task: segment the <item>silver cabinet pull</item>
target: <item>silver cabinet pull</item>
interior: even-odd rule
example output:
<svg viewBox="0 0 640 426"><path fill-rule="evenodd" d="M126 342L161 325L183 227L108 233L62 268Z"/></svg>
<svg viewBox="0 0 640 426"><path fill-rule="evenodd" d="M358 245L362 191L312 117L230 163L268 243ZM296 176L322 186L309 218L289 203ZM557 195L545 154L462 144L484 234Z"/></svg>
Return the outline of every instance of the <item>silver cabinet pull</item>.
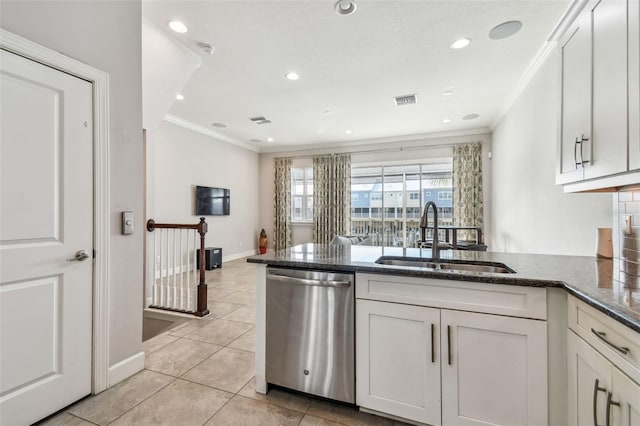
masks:
<svg viewBox="0 0 640 426"><path fill-rule="evenodd" d="M580 164L584 169L584 164L589 162L588 160L584 160L583 157L583 148L584 142L586 142L590 139L584 137L584 133L583 135L582 133L580 141L578 142L580 145Z"/></svg>
<svg viewBox="0 0 640 426"><path fill-rule="evenodd" d="M605 422L605 426L610 426L610 416L611 412L610 411L612 405L619 407L620 407L620 403L612 400L612 393L607 391L606 417Z"/></svg>
<svg viewBox="0 0 640 426"><path fill-rule="evenodd" d="M600 391L605 392L606 388L599 387L599 379L596 378L595 381L594 385L593 398L593 425L596 426L600 426L597 422L597 400L598 392Z"/></svg>
<svg viewBox="0 0 640 426"><path fill-rule="evenodd" d="M447 326L447 335L448 359L448 365L450 365L452 364L451 345L451 333L450 326Z"/></svg>
<svg viewBox="0 0 640 426"><path fill-rule="evenodd" d="M615 344L609 341L606 337L606 333L604 332L598 331L593 328L591 328L591 332L597 337L611 347L623 354L626 355L631 351L628 347L622 347Z"/></svg>
<svg viewBox="0 0 640 426"><path fill-rule="evenodd" d="M434 336L435 330L434 332L435 327L434 324L432 324L430 325L431 333L431 362L434 363L435 363L435 346L434 348L435 340Z"/></svg>
<svg viewBox="0 0 640 426"><path fill-rule="evenodd" d="M77 252L76 252L74 257L72 258L66 259L67 262L72 262L76 261L80 262L84 261L90 257L90 254L85 250L81 250Z"/></svg>
<svg viewBox="0 0 640 426"><path fill-rule="evenodd" d="M579 143L580 143L577 136L574 145L574 159L576 170L580 164L581 166L581 164L577 159L577 151Z"/></svg>

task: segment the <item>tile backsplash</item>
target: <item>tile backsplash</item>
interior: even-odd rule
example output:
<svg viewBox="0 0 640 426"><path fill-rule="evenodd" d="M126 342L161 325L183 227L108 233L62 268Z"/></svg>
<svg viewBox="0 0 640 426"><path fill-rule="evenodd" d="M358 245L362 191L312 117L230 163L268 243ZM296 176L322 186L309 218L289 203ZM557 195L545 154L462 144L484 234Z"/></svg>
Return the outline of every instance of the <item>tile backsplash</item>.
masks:
<svg viewBox="0 0 640 426"><path fill-rule="evenodd" d="M614 198L614 203L617 195L617 206L614 206L614 226L613 231L614 235L613 240L615 261L619 263L619 280L626 286L634 288L640 287L640 188L618 192ZM625 218L630 217L631 222L630 233L627 228Z"/></svg>

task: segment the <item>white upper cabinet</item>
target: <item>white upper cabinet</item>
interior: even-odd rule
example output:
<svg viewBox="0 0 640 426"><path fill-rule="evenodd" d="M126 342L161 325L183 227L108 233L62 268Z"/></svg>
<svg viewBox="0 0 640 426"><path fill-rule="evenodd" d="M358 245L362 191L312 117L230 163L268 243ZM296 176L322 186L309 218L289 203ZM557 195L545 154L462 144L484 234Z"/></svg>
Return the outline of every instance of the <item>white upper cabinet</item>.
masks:
<svg viewBox="0 0 640 426"><path fill-rule="evenodd" d="M631 170L640 169L640 0L630 0L628 6L628 75L629 125L629 167Z"/></svg>
<svg viewBox="0 0 640 426"><path fill-rule="evenodd" d="M633 172L640 168L640 142L638 138L638 0L598 0L589 2L559 43L561 74L561 109L557 173L556 184L569 184L565 188L568 192L619 186L639 182L639 175Z"/></svg>
<svg viewBox="0 0 640 426"><path fill-rule="evenodd" d="M584 175L583 159L585 150L584 144L590 141L591 127L590 115L591 99L591 72L590 68L591 58L591 29L586 14L581 14L561 40L559 45L561 70L561 123L557 180L558 184L582 180Z"/></svg>
<svg viewBox="0 0 640 426"><path fill-rule="evenodd" d="M584 179L590 179L627 171L627 5L627 1L613 0L602 0L589 4L588 15L592 28L592 100L591 104L592 116L592 142L590 146L589 164L585 164Z"/></svg>

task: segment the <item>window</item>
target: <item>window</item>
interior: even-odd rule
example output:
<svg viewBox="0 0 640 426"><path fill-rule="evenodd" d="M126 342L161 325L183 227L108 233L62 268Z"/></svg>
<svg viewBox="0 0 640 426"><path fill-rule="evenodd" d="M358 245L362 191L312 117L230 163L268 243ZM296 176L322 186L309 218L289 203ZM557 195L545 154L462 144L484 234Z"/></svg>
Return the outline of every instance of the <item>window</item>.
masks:
<svg viewBox="0 0 640 426"><path fill-rule="evenodd" d="M292 168L291 171L292 211L292 222L313 222L313 167L305 168Z"/></svg>
<svg viewBox="0 0 640 426"><path fill-rule="evenodd" d="M414 247L420 237L420 224L424 207L428 200L437 203L439 226L451 225L452 211L452 158L444 158L436 161L419 164L367 166L360 167L352 166L351 187L352 198L351 203L351 235L372 236L377 245L392 246ZM429 221L433 220L430 214Z"/></svg>
<svg viewBox="0 0 640 426"><path fill-rule="evenodd" d="M438 192L438 200L451 200L452 198L452 192L450 191L440 191L442 192Z"/></svg>

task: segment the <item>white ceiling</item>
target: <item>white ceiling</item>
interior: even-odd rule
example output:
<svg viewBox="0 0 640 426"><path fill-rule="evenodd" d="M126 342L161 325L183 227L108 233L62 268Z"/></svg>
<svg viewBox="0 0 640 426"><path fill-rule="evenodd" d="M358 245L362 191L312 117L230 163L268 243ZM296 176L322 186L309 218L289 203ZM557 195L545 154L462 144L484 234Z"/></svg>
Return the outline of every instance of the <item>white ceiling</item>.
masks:
<svg viewBox="0 0 640 426"><path fill-rule="evenodd" d="M346 143L476 129L487 130L499 119L510 96L569 5L569 1L551 0L479 0L415 1L357 0L357 11L351 16L340 16L334 12L334 0L178 1L147 0L143 2L143 16L170 37L202 56L202 64L191 76L182 90L184 101L175 101L168 112L173 119L218 134L223 139L253 147L257 151L285 150L334 143ZM487 33L497 24L517 19L525 25L515 36L502 40L490 40ZM418 104L396 107L392 97L415 93L418 97ZM166 25L172 19L182 20L190 28L186 34L172 33ZM453 51L448 45L462 36L473 39L470 47ZM292 69L300 74L300 81L289 81L283 76ZM259 125L248 119L264 115L272 123ZM205 42L215 48L214 55L208 55L198 46ZM478 119L462 120L464 115L478 113ZM213 122L226 124L226 128L212 127ZM453 96L441 96L445 90L453 90ZM442 123L443 118L451 118L450 124ZM172 59L164 57L158 63Z"/></svg>

